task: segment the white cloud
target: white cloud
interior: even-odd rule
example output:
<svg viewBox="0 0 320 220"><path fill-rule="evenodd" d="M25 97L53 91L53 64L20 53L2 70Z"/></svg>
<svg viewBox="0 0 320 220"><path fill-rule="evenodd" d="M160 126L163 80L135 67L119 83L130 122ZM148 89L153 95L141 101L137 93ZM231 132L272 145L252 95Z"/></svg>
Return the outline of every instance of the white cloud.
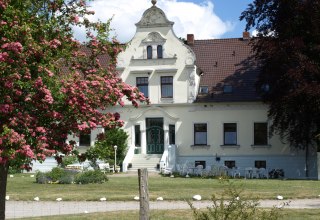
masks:
<svg viewBox="0 0 320 220"><path fill-rule="evenodd" d="M212 2L213 1L205 0L201 3L195 4L195 3L172 0L158 0L157 6L165 12L169 20L175 22L174 27L173 25L176 36L186 38L186 34L193 33L196 39L204 39L219 38L225 33L232 30L235 25L231 22L221 20L214 12L214 6ZM115 34L120 42L127 42L132 39L136 30L135 24L141 19L143 12L151 6L151 0L96 0L91 3L92 9L97 13L93 16L94 20L99 19L105 22L112 17L111 27L115 30L113 34ZM76 28L75 33L78 40L83 40L85 35L82 29Z"/></svg>

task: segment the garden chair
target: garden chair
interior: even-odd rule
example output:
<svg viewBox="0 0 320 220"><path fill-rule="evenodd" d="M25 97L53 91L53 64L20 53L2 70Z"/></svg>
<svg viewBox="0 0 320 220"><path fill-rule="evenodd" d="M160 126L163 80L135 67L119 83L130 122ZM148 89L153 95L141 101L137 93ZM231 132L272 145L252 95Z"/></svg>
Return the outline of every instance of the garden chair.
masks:
<svg viewBox="0 0 320 220"><path fill-rule="evenodd" d="M200 176L204 175L203 174L203 165L197 165L195 171L195 175Z"/></svg>
<svg viewBox="0 0 320 220"><path fill-rule="evenodd" d="M269 175L267 170L264 168L260 168L259 171L259 177L261 178L265 178L269 179Z"/></svg>

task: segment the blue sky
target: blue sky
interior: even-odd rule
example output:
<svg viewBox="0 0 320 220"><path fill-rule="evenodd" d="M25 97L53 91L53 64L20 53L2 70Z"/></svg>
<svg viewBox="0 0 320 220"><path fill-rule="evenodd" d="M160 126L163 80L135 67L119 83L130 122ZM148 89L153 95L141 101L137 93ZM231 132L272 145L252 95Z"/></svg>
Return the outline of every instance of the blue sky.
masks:
<svg viewBox="0 0 320 220"><path fill-rule="evenodd" d="M239 17L240 17L242 11L246 10L248 5L249 4L253 2L253 0L211 0L211 1L214 5L214 13L223 20L226 21L230 21L235 23L234 29L231 31L227 32L220 37L225 38L236 38L241 36L245 28L245 21L239 21ZM199 0L178 0L178 2L191 2L197 4L202 4L207 1Z"/></svg>
<svg viewBox="0 0 320 220"><path fill-rule="evenodd" d="M245 27L245 21L240 22L239 17L242 11L246 9L248 4L253 2L253 0L158 0L156 6L162 9L166 14L169 20L174 21L174 30L177 36L185 38L187 34L194 34L196 39L230 38L234 38L241 37ZM152 6L151 0L96 0L91 3L92 9L97 13L90 19L94 20L99 19L106 22L109 18L113 17L111 26L114 30L112 34L116 36L123 43L130 41L134 35L136 29L135 24L140 20L142 15L145 10ZM79 40L83 40L84 32L80 29L75 29L76 35Z"/></svg>

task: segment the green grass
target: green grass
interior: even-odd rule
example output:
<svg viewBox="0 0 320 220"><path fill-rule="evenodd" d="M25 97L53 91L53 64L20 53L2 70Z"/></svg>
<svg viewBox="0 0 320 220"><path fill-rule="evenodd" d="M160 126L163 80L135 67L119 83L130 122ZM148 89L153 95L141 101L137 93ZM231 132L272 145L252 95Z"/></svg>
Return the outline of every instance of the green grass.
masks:
<svg viewBox="0 0 320 220"><path fill-rule="evenodd" d="M85 185L67 184L39 184L35 183L35 178L30 177L30 174L17 174L12 178L8 178L7 193L10 197L10 200L30 201L36 196L40 197L42 201L54 201L57 197L62 197L64 201L96 201L104 195L110 201L120 201L133 200L133 197L139 194L138 185L138 177L134 176L122 177L118 174L109 176L109 181L102 184L89 184ZM159 175L149 175L149 194L150 200L154 200L161 195L166 200L184 200L192 198L193 195L200 194L203 200L209 200L212 194L218 194L223 192L224 188L220 180L214 179L188 178L175 178L163 177ZM286 199L305 198L317 198L320 193L320 186L319 181L303 180L255 180L231 179L230 181L237 187L243 187L244 190L241 196L262 199L273 199L280 194Z"/></svg>
<svg viewBox="0 0 320 220"><path fill-rule="evenodd" d="M106 219L111 220L126 220L139 219L139 211L119 211L117 212L96 213L73 215L67 215L46 217L30 218L23 218L23 220L83 220L91 220L93 219L98 220L102 220ZM155 220L192 220L193 218L191 209L189 210L153 210L150 215L150 219ZM280 212L283 214L282 220L302 220L300 219L309 220L319 220L320 210L314 209L300 209L294 210L290 209L286 209Z"/></svg>

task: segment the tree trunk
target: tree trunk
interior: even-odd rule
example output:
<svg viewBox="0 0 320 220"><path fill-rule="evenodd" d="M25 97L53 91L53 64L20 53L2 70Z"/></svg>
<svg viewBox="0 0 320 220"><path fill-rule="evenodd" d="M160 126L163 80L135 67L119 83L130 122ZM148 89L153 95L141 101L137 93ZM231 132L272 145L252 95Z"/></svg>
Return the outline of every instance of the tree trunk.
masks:
<svg viewBox="0 0 320 220"><path fill-rule="evenodd" d="M305 151L306 149L305 156L305 175L307 180L309 177L309 143L306 144L306 148Z"/></svg>
<svg viewBox="0 0 320 220"><path fill-rule="evenodd" d="M138 169L139 183L139 188L140 206L140 215L139 213L140 218L138 219L143 220L148 220L150 219L149 200L148 181L148 172L146 168L142 169Z"/></svg>
<svg viewBox="0 0 320 220"><path fill-rule="evenodd" d="M6 198L5 200L6 194L7 181L8 169L8 164L0 164L0 220L5 220L5 206Z"/></svg>

